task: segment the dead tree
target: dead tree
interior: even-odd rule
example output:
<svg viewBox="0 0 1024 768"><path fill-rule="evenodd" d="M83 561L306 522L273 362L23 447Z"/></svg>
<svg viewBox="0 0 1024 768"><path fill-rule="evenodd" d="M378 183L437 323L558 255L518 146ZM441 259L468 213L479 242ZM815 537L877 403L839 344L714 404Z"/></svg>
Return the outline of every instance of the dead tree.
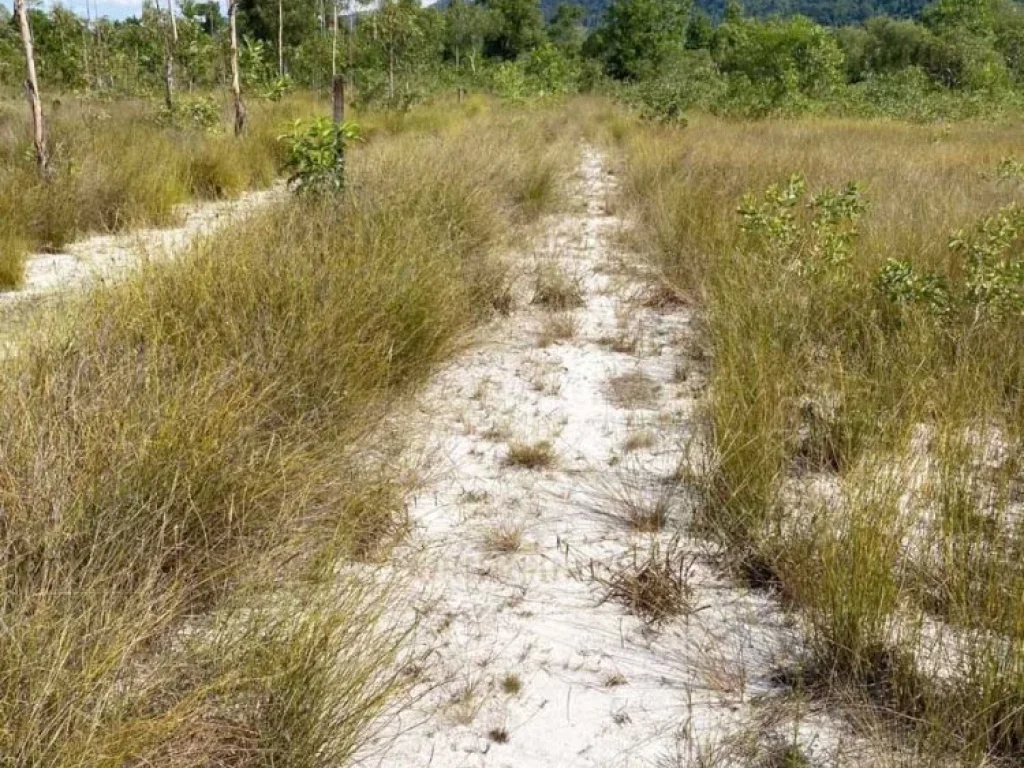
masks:
<svg viewBox="0 0 1024 768"><path fill-rule="evenodd" d="M14 9L19 21L20 30L26 61L26 78L25 85L32 121L34 146L37 165L41 173L47 173L49 165L49 158L46 142L44 120L35 63L33 40L25 0L14 0Z"/></svg>
<svg viewBox="0 0 1024 768"><path fill-rule="evenodd" d="M284 31L283 8L283 0L278 0L278 53L279 77L283 78L285 73L284 64Z"/></svg>
<svg viewBox="0 0 1024 768"><path fill-rule="evenodd" d="M241 92L241 82L239 65L237 29L237 0L230 0L229 5L230 37L230 52L232 81L231 85L234 105L234 132L236 136L240 136L244 133L246 118L246 111Z"/></svg>
<svg viewBox="0 0 1024 768"><path fill-rule="evenodd" d="M165 37L165 99L168 112L174 112L174 81L175 77L174 66L178 42L178 33L173 6L173 0L167 0L169 22L168 33Z"/></svg>

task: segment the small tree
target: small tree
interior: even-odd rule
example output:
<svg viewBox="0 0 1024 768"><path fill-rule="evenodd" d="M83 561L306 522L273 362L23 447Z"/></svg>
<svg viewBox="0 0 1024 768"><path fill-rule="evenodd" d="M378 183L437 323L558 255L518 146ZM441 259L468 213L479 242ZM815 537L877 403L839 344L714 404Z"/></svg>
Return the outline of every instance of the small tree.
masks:
<svg viewBox="0 0 1024 768"><path fill-rule="evenodd" d="M26 79L25 84L32 122L33 130L33 138L36 162L41 173L46 173L49 165L49 158L45 136L45 126L36 70L32 33L27 10L24 0L14 0L14 10L19 22L20 31L26 62Z"/></svg>

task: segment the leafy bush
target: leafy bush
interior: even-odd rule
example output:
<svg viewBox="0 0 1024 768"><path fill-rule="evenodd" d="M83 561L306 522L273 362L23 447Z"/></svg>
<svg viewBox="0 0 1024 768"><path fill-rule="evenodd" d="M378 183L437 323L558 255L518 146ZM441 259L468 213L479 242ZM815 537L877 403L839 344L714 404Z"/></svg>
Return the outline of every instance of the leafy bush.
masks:
<svg viewBox="0 0 1024 768"><path fill-rule="evenodd" d="M967 311L975 320L996 319L1024 313L1024 259L1021 255L1021 243L1024 236L1024 208L1013 204L978 223L972 232L957 232L950 241L949 248L962 268L962 276L955 282L935 273L919 271L906 261L889 259L883 267L876 282L879 291L891 302L902 305L921 305L937 317L948 317L956 310Z"/></svg>
<svg viewBox="0 0 1024 768"><path fill-rule="evenodd" d="M345 187L345 141L356 141L360 138L358 125L348 122L337 124L330 118L323 117L306 122L297 120L291 132L280 137L287 147L286 169L290 172L288 182L299 193L312 193L338 192Z"/></svg>
<svg viewBox="0 0 1024 768"><path fill-rule="evenodd" d="M742 219L741 228L759 247L759 252L778 262L792 264L804 275L834 275L848 264L853 243L858 234L857 223L866 208L859 186L852 181L839 191L825 189L805 204L806 215L802 215L799 206L806 199L807 185L803 176L794 175L783 185L771 185L760 198L748 193L739 209Z"/></svg>
<svg viewBox="0 0 1024 768"><path fill-rule="evenodd" d="M181 129L189 129L217 133L221 132L221 109L219 103L212 96L180 96L175 100L173 108L169 110L165 103L161 107L157 117L159 123Z"/></svg>

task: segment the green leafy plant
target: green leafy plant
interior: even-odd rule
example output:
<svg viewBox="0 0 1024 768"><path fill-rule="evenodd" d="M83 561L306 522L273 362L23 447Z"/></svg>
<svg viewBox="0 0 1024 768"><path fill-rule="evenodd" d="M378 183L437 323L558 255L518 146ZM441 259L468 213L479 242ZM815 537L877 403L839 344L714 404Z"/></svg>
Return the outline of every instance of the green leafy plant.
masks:
<svg viewBox="0 0 1024 768"><path fill-rule="evenodd" d="M177 99L172 109L168 109L166 105L162 106L158 114L158 122L165 125L184 130L199 130L218 134L221 130L221 111L220 106L214 97L207 96L185 96Z"/></svg>
<svg viewBox="0 0 1024 768"><path fill-rule="evenodd" d="M1001 159L997 167L997 177L1001 180L1024 180L1024 161L1012 156L1008 156Z"/></svg>
<svg viewBox="0 0 1024 768"><path fill-rule="evenodd" d="M791 263L804 275L836 275L848 264L852 247L859 233L857 224L867 207L858 184L852 181L840 190L825 189L801 206L807 198L807 183L801 175L792 175L784 185L771 185L760 198L748 193L739 210L742 220L741 228L766 257L785 263Z"/></svg>
<svg viewBox="0 0 1024 768"><path fill-rule="evenodd" d="M324 117L308 121L296 120L290 132L280 137L287 147L285 166L289 173L289 185L299 193L339 192L344 188L345 174L345 142L360 140L359 126L350 122L337 124L329 118Z"/></svg>
<svg viewBox="0 0 1024 768"><path fill-rule="evenodd" d="M1024 313L1024 261L1021 257L1021 242L1024 237L1024 207L1011 205L980 221L971 232L955 232L949 243L949 248L962 266L962 279L953 284L944 276L918 270L907 261L891 259L884 265L876 281L876 287L890 301L899 305L920 305L938 317L949 317L957 309L973 314L975 321L1001 318Z"/></svg>

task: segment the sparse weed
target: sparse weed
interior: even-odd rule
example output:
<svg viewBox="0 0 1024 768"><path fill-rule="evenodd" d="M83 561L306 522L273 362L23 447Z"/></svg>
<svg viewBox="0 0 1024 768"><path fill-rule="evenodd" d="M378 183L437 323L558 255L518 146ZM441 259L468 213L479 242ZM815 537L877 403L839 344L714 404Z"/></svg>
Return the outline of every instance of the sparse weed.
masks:
<svg viewBox="0 0 1024 768"><path fill-rule="evenodd" d="M569 340L575 337L578 331L578 321L572 313L559 313L545 316L537 340L538 346L544 348L556 343Z"/></svg>
<svg viewBox="0 0 1024 768"><path fill-rule="evenodd" d="M580 278L570 275L561 267L553 261L542 261L537 265L532 303L554 312L565 312L583 306L585 293Z"/></svg>

